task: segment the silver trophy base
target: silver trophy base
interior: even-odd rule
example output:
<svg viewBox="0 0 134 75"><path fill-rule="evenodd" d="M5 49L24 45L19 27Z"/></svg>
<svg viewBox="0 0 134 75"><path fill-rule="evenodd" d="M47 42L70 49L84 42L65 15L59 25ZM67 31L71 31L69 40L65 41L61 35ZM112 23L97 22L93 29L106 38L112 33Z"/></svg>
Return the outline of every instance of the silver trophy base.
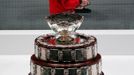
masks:
<svg viewBox="0 0 134 75"><path fill-rule="evenodd" d="M104 73L102 71L100 75L104 75ZM31 73L27 74L30 75L31 75Z"/></svg>

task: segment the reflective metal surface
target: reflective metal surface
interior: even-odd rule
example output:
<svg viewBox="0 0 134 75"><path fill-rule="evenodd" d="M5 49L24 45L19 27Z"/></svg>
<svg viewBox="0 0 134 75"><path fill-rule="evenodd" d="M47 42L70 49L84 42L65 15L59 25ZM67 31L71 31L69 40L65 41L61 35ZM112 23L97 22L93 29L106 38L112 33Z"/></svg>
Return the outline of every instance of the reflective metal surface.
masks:
<svg viewBox="0 0 134 75"><path fill-rule="evenodd" d="M77 14L63 14L65 13L61 14L51 15L47 17L47 21L51 29L55 31L57 33L55 34L42 35L35 39L35 55L32 55L31 58L31 75L101 75L101 55L99 54L97 54L97 40L96 38L92 36L89 36L82 34L74 32L79 28L82 23L84 17Z"/></svg>
<svg viewBox="0 0 134 75"><path fill-rule="evenodd" d="M80 43L82 44L68 45L50 45L49 48L45 47L48 46L50 44L48 44L44 41L42 41L46 39L42 39L47 37L45 35L43 36L38 37L36 42L35 43L35 54L37 58L42 60L54 62L74 62L85 61L96 57L97 53L97 41L95 41L95 38L91 36L89 36L87 37L87 36L79 34L77 34L82 36L80 37L84 37L87 38L90 37L88 38L90 39L85 39L85 42ZM42 44L43 44L46 43L46 45L42 46L39 45ZM88 43L87 45L85 44ZM36 44L37 43L39 44Z"/></svg>
<svg viewBox="0 0 134 75"><path fill-rule="evenodd" d="M36 46L35 53L36 57L39 59L47 61L58 62L69 62L76 61L74 62L85 61L91 59L95 57L96 57L97 53L96 51L97 51L95 47L95 44L94 46L84 47L86 48L72 49L59 49L61 50L57 49L48 49L41 47Z"/></svg>
<svg viewBox="0 0 134 75"><path fill-rule="evenodd" d="M55 68L42 66L34 64L31 62L31 75L100 75L101 73L101 71L99 71L101 68L100 62L101 63L100 61L98 64L96 64L89 66L85 66L78 68L73 67L75 68Z"/></svg>
<svg viewBox="0 0 134 75"><path fill-rule="evenodd" d="M76 14L63 14L65 13L61 14L51 15L46 18L47 21L49 26L50 26L50 28L56 32L59 32L64 30L68 31L73 32L78 29L81 25L84 19L84 17L80 15Z"/></svg>

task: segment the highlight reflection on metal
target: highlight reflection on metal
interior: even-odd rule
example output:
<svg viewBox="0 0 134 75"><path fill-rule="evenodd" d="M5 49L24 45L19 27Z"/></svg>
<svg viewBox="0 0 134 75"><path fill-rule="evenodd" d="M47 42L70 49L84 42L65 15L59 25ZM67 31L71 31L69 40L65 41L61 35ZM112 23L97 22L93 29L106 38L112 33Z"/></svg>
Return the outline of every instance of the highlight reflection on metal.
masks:
<svg viewBox="0 0 134 75"><path fill-rule="evenodd" d="M75 61L76 59L76 51L74 50L71 51L72 61Z"/></svg>
<svg viewBox="0 0 134 75"><path fill-rule="evenodd" d="M58 55L58 59L60 61L64 60L63 59L63 51L58 50L58 54L57 53L56 55ZM52 54L54 55L55 55L55 54ZM50 58L51 58L51 57L50 56Z"/></svg>
<svg viewBox="0 0 134 75"><path fill-rule="evenodd" d="M64 69L64 75L68 75L69 73L68 69Z"/></svg>

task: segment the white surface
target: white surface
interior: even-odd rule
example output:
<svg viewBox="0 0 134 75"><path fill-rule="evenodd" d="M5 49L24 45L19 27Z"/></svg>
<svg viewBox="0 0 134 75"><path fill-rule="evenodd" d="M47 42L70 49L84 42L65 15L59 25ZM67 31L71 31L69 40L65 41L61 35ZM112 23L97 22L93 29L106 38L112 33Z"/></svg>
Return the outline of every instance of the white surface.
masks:
<svg viewBox="0 0 134 75"><path fill-rule="evenodd" d="M134 75L134 56L120 56L118 55L114 56L110 55L112 56L104 55L102 61L103 61L102 65L103 63L103 70L105 74L106 75ZM30 70L30 63L29 65L30 61L30 56L28 55L6 55L8 56L4 55L1 55L0 58L1 62L0 60L0 75L28 75L28 74Z"/></svg>
<svg viewBox="0 0 134 75"><path fill-rule="evenodd" d="M77 32L86 33L86 34L89 33L92 35L103 35L107 34L108 35L113 35L111 34L116 35L133 35L134 34L134 30L77 30ZM53 31L51 30L0 30L0 35L40 35L48 33L53 33Z"/></svg>
<svg viewBox="0 0 134 75"><path fill-rule="evenodd" d="M89 35L89 34L91 35L95 35L93 36L97 37L98 41L98 49L101 54L112 55L134 55L134 30L80 30L77 32L83 33ZM28 54L32 54L34 50L34 39L40 35L44 34L53 33L55 33L51 30L1 30L0 33L0 55L6 55L4 54L8 55L11 54L16 55L16 54L18 55L25 54L23 55Z"/></svg>

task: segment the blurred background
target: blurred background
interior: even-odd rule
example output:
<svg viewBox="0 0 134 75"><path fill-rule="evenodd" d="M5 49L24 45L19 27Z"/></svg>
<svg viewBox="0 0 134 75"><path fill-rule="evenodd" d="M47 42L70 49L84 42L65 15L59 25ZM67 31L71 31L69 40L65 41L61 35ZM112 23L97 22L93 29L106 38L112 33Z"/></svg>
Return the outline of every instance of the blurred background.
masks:
<svg viewBox="0 0 134 75"><path fill-rule="evenodd" d="M45 20L45 16L49 15L48 7L49 5L48 0L0 0L0 30L39 30L50 29L46 23ZM92 13L80 14L86 17L85 18L83 25L79 28L82 29L134 29L134 0L91 0L91 5L87 7L90 8L92 11Z"/></svg>

